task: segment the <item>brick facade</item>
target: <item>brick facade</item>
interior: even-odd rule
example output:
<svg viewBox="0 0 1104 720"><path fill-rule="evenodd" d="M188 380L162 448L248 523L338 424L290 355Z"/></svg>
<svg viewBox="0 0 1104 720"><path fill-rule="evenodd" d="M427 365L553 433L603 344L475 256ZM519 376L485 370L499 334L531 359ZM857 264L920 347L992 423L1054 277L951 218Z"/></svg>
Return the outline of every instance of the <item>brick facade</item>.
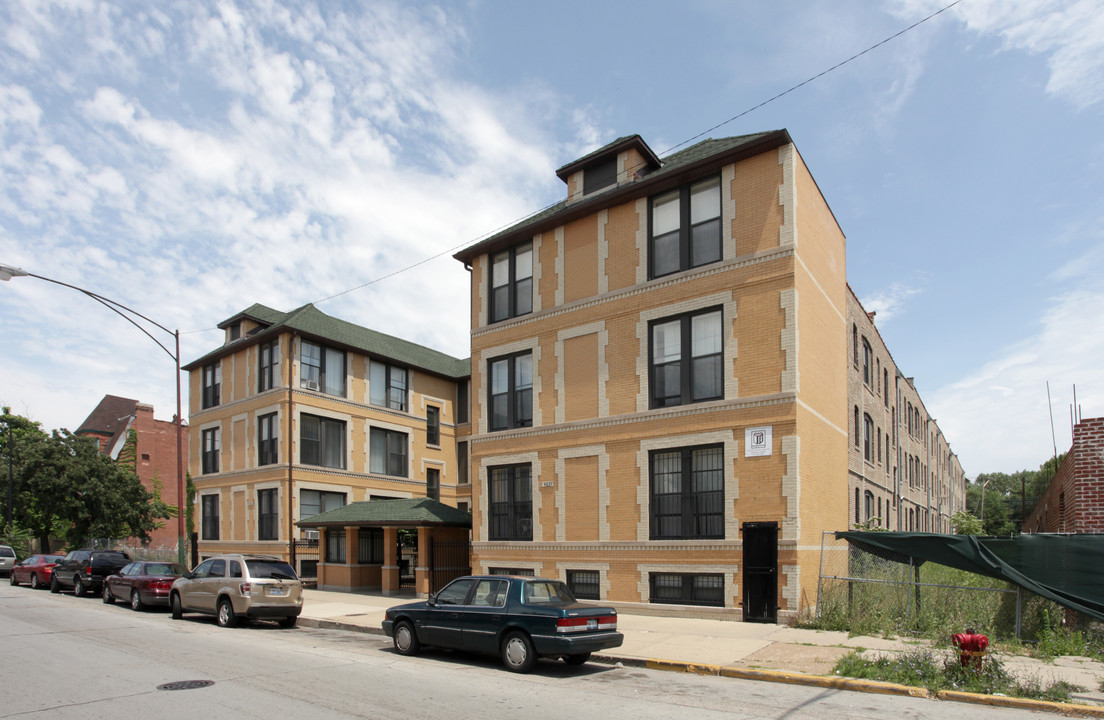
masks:
<svg viewBox="0 0 1104 720"><path fill-rule="evenodd" d="M1090 533L1104 533L1104 418L1093 418L1079 421L1073 428L1073 443L1042 497L1025 523L1025 532Z"/></svg>
<svg viewBox="0 0 1104 720"><path fill-rule="evenodd" d="M433 492L431 477L436 476L439 501L463 509L470 503L470 484L461 465L469 426L458 403L464 404L469 362L332 318L309 305L287 314L257 305L219 324L227 332L225 345L184 367L190 374L191 451L188 462L197 491L195 514L201 557L228 552L261 553L290 559L290 541L316 536L293 526L298 520L349 503L375 499L424 497ZM343 364L341 375L318 383L308 371L306 358L324 368ZM380 588L379 568L364 589ZM437 442L430 438L430 420L437 416ZM262 503L276 518L262 522ZM373 379L373 363L384 375ZM211 390L212 379L218 379L217 393ZM265 436L274 439L263 448ZM321 348L312 358L311 347Z"/></svg>

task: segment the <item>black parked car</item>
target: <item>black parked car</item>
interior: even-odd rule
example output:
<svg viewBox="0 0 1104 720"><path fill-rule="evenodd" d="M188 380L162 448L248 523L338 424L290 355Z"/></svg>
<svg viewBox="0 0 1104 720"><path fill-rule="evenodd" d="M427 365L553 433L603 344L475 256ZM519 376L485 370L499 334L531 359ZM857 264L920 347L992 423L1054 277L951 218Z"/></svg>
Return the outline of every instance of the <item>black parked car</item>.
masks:
<svg viewBox="0 0 1104 720"><path fill-rule="evenodd" d="M400 605L387 610L382 625L385 634L392 637L396 651L404 655L413 655L426 645L501 655L505 668L514 672L529 672L539 657L562 658L570 665L582 665L595 651L621 646L624 636L616 631L617 613L614 608L579 603L563 582L548 579L514 576L474 576L459 578L425 601Z"/></svg>
<svg viewBox="0 0 1104 720"><path fill-rule="evenodd" d="M117 573L131 561L126 552L86 549L70 551L61 562L54 566L51 573L50 591L54 593L71 588L75 596L81 596L89 592L98 594L102 588L105 577Z"/></svg>

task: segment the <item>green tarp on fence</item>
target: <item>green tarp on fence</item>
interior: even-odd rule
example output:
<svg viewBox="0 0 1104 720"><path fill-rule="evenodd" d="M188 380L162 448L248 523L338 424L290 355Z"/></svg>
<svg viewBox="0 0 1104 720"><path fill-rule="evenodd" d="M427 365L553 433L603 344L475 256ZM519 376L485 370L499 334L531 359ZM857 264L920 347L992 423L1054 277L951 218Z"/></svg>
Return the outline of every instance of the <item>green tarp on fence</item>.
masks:
<svg viewBox="0 0 1104 720"><path fill-rule="evenodd" d="M1075 535L1035 534L1010 537L993 537L900 532L870 532L848 531L834 534L855 546L880 557L899 561L901 556L912 557L918 564L928 561L990 577L1005 580L1066 607L1104 621L1104 534L1081 534Z"/></svg>

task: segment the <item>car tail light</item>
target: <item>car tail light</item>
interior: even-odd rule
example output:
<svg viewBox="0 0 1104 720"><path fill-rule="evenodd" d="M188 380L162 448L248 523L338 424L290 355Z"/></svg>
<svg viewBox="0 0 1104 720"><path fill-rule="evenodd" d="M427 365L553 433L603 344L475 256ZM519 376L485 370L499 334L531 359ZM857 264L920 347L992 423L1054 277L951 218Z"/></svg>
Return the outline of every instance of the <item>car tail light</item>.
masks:
<svg viewBox="0 0 1104 720"><path fill-rule="evenodd" d="M616 616L602 616L600 617L578 617L560 618L557 622L557 633L572 633L592 631L615 631L617 626L617 621Z"/></svg>
<svg viewBox="0 0 1104 720"><path fill-rule="evenodd" d="M241 595L247 597L251 595L251 583L241 583L239 586L239 590Z"/></svg>
<svg viewBox="0 0 1104 720"><path fill-rule="evenodd" d="M90 565L85 568L84 573L84 574L89 575L93 574L92 573L92 566Z"/></svg>
<svg viewBox="0 0 1104 720"><path fill-rule="evenodd" d="M153 590L169 590L172 584L172 580L155 580L150 582L149 587Z"/></svg>

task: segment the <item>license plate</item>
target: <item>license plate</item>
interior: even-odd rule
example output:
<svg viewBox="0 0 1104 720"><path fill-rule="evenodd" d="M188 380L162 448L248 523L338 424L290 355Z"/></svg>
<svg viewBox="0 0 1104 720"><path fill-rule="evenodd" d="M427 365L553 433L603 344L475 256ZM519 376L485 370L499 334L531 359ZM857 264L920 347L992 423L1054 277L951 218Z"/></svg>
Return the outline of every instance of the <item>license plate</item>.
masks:
<svg viewBox="0 0 1104 720"><path fill-rule="evenodd" d="M587 621L587 630L594 630L598 629L598 620L595 618L589 618Z"/></svg>
<svg viewBox="0 0 1104 720"><path fill-rule="evenodd" d="M288 592L287 588L278 586L275 586L267 588L267 596L286 596Z"/></svg>

